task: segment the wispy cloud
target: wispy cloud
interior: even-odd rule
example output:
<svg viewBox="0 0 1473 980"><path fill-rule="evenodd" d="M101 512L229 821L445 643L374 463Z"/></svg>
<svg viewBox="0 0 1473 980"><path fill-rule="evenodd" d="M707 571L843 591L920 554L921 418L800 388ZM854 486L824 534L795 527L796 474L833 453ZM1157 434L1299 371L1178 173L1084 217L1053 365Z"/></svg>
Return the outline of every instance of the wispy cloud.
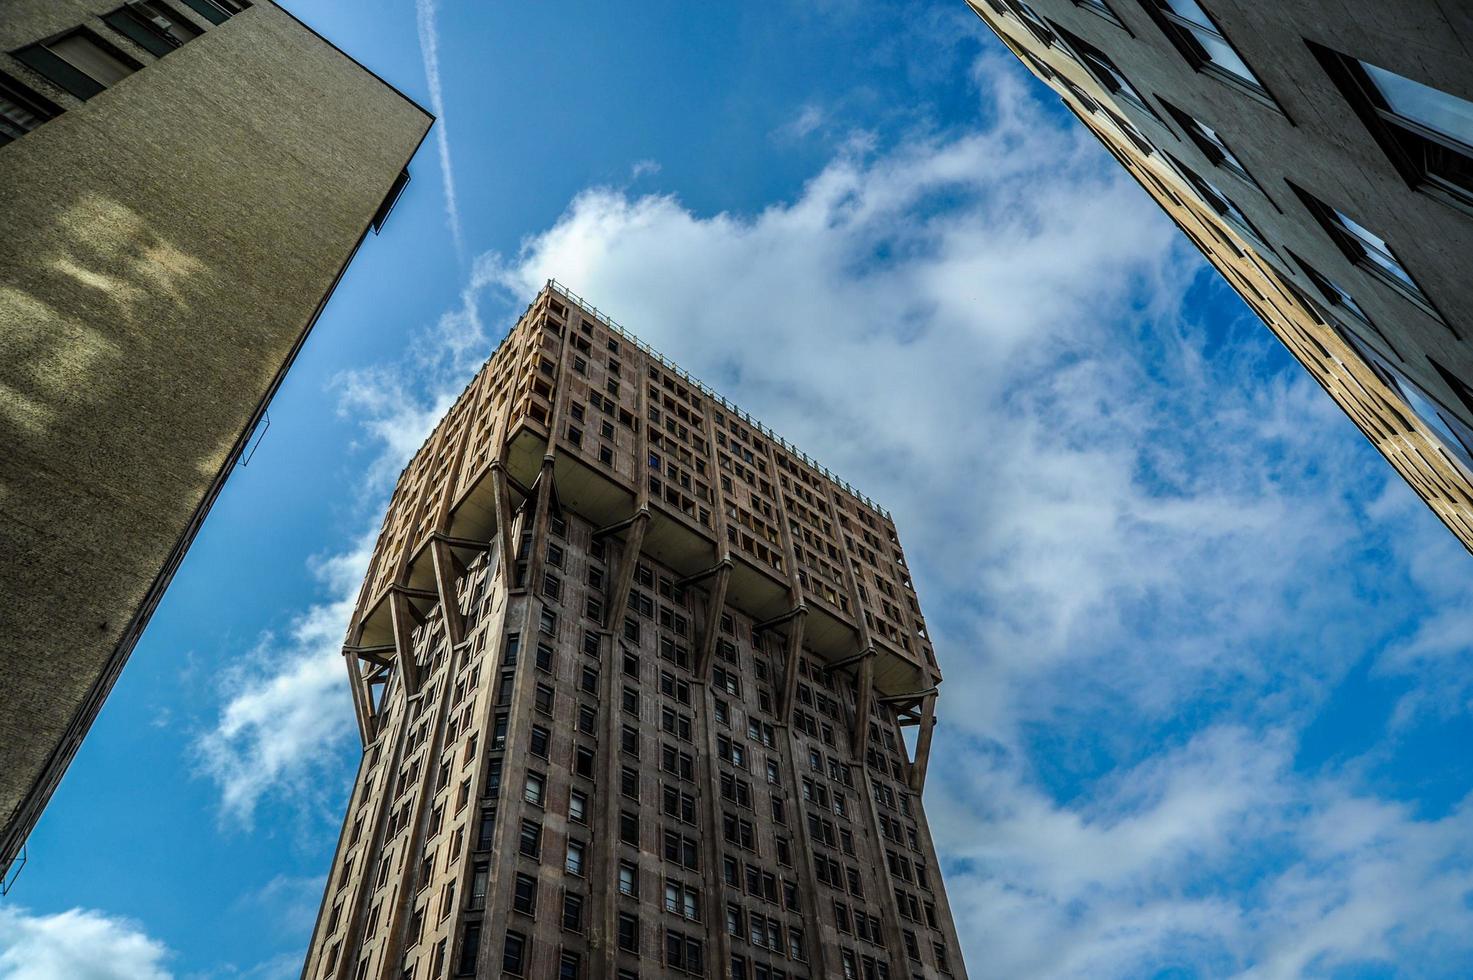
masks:
<svg viewBox="0 0 1473 980"><path fill-rule="evenodd" d="M803 106L794 117L774 131L773 136L789 140L802 140L816 131L826 123L827 117L823 109L816 104L808 103Z"/></svg>
<svg viewBox="0 0 1473 980"><path fill-rule="evenodd" d="M893 509L916 571L947 675L928 799L974 975L1112 977L1161 972L1278 977L1325 975L1347 965L1392 962L1427 975L1465 975L1473 964L1469 801L1424 812L1386 796L1352 762L1310 770L1299 757L1304 732L1357 659L1370 659L1427 698L1470 657L1468 598L1447 584L1467 561L1328 401L1231 301L1205 326L1182 313L1185 290L1214 295L1201 263L1096 144L1058 122L1020 88L1012 65L984 59L974 76L988 126L883 145L860 133L792 199L751 214L698 215L673 196L591 187L514 256L479 256L457 307L440 317L409 361L338 379L343 404L360 418L379 495L493 342L481 308L504 291L524 300L555 275ZM301 782L320 757L320 732L303 723L282 741L264 731L267 714L302 717L333 699L347 720L338 644L359 559L342 558L340 600L314 606L224 708L219 733L229 806ZM1467 712L1466 686L1460 697L1404 701L1405 713Z"/></svg>
<svg viewBox="0 0 1473 980"><path fill-rule="evenodd" d="M1282 370L1271 338L1223 291L1212 331L1182 312L1188 286L1207 296L1222 288L1098 147L1057 126L996 61L980 61L974 76L992 126L943 138L918 137L887 151L855 139L795 200L751 215L696 215L675 198L600 187L583 192L558 221L501 264L500 281L523 298L556 275L893 509L918 576L947 676L935 752L948 763L928 792L968 955L977 976L1126 977L1160 972L1281 977L1327 974L1348 964L1394 962L1437 975L1457 975L1473 956L1470 864L1468 801L1430 815L1382 797L1355 770L1299 771L1298 739L1356 660L1391 646L1385 666L1468 662L1467 598L1443 584L1467 560L1299 369ZM1456 696L1440 709L1469 710Z"/></svg>
<svg viewBox="0 0 1473 980"><path fill-rule="evenodd" d="M426 78L428 84L432 111L436 117L435 129L443 182L447 222L459 258L464 261L464 244L450 152L447 121L444 104L439 57L439 35L436 20L437 11L436 0L416 0L418 34Z"/></svg>
<svg viewBox="0 0 1473 980"><path fill-rule="evenodd" d="M357 739L342 652L343 639L394 480L489 353L491 343L481 317L481 295L497 273L493 262L484 256L474 263L457 308L445 312L415 340L405 361L342 372L332 380L341 414L357 422L363 478L357 488L363 507L375 515L373 525L339 551L315 558L310 564L322 595L290 619L285 631L264 633L220 683L222 703L213 726L197 736L193 748L199 771L218 785L224 818L249 827L263 801L276 798L298 809L330 808L326 801L338 799L344 777L342 762Z"/></svg>
<svg viewBox="0 0 1473 980"><path fill-rule="evenodd" d="M631 167L630 176L631 181L637 181L643 178L658 175L662 168L658 161L649 158L636 161Z"/></svg>
<svg viewBox="0 0 1473 980"><path fill-rule="evenodd" d="M316 803L335 796L333 785L325 785L315 777L335 769L339 754L355 734L341 651L344 633L376 537L370 533L350 550L315 563L315 573L333 599L312 605L293 619L285 636L268 633L220 682L226 697L214 726L200 735L193 746L199 770L219 786L223 816L250 827L258 805L266 794L283 791Z"/></svg>
<svg viewBox="0 0 1473 980"><path fill-rule="evenodd" d="M146 934L136 923L94 910L77 908L51 915L33 915L18 907L0 907L0 980L171 980L172 975L165 965L172 954L164 944Z"/></svg>

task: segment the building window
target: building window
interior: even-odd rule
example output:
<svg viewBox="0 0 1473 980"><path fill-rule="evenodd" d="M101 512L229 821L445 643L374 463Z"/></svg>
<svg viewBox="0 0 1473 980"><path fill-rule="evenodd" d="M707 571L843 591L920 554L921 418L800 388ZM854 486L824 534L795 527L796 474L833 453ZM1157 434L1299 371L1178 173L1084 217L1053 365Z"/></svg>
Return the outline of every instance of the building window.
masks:
<svg viewBox="0 0 1473 980"><path fill-rule="evenodd" d="M620 861L618 871L618 885L620 894L637 899L639 893L638 884L638 870L635 864L625 861Z"/></svg>
<svg viewBox="0 0 1473 980"><path fill-rule="evenodd" d="M575 932L581 932L583 920L583 898L575 893L569 892L564 894L564 902L562 922L562 928Z"/></svg>
<svg viewBox="0 0 1473 980"><path fill-rule="evenodd" d="M466 924L462 932L459 953L456 962L456 976L469 976L475 974L475 966L481 937L482 925L478 920Z"/></svg>
<svg viewBox="0 0 1473 980"><path fill-rule="evenodd" d="M617 927L617 939L619 949L636 954L639 952L639 926L638 919L635 915L628 913L619 913Z"/></svg>
<svg viewBox="0 0 1473 980"><path fill-rule="evenodd" d="M1090 11L1104 18L1118 27L1125 29L1125 25L1106 0L1074 0L1076 6Z"/></svg>
<svg viewBox="0 0 1473 980"><path fill-rule="evenodd" d="M1360 357L1365 364L1390 388L1399 394L1403 402L1461 464L1473 473L1473 430L1395 366L1349 332L1340 330L1341 337Z"/></svg>
<svg viewBox="0 0 1473 980"><path fill-rule="evenodd" d="M1462 404L1468 413L1468 418L1473 419L1473 389L1461 379L1455 376L1440 364L1429 357L1428 359L1434 369L1447 385Z"/></svg>
<svg viewBox="0 0 1473 980"><path fill-rule="evenodd" d="M1251 241L1271 252L1271 248L1252 222L1238 206L1214 184L1185 166L1173 158L1173 162L1180 173L1194 188L1201 200L1226 222Z"/></svg>
<svg viewBox="0 0 1473 980"><path fill-rule="evenodd" d="M531 821L522 821L519 839L519 850L522 855L535 859L540 858L541 824Z"/></svg>
<svg viewBox="0 0 1473 980"><path fill-rule="evenodd" d="M1118 114L1106 108L1101 107L1114 125L1142 154L1149 157L1156 152L1156 146L1140 132L1136 126ZM1106 147L1114 150L1107 142Z"/></svg>
<svg viewBox="0 0 1473 980"><path fill-rule="evenodd" d="M567 845L565 869L570 874L582 876L584 870L585 846L581 841L569 840Z"/></svg>
<svg viewBox="0 0 1473 980"><path fill-rule="evenodd" d="M251 6L250 0L183 0L184 3L215 24L222 23L235 13L239 13Z"/></svg>
<svg viewBox="0 0 1473 980"><path fill-rule="evenodd" d="M1372 64L1311 44L1312 50L1411 187L1433 190L1465 208L1473 209L1473 102Z"/></svg>
<svg viewBox="0 0 1473 980"><path fill-rule="evenodd" d="M201 31L170 8L161 0L135 0L131 3L103 16L104 22L154 56L163 57L178 47L200 35Z"/></svg>
<svg viewBox="0 0 1473 980"><path fill-rule="evenodd" d="M693 921L700 921L700 898L698 890L677 881L667 881L665 888L665 910Z"/></svg>
<svg viewBox="0 0 1473 980"><path fill-rule="evenodd" d="M1024 0L1001 0L1024 25L1028 30L1038 41L1046 46L1052 47L1056 43L1057 38L1045 19L1041 16Z"/></svg>
<svg viewBox="0 0 1473 980"><path fill-rule="evenodd" d="M480 909L484 907L489 874L489 862L479 862L474 865L469 895L469 901L471 909Z"/></svg>
<svg viewBox="0 0 1473 980"><path fill-rule="evenodd" d="M524 791L524 798L527 803L537 806L542 806L545 793L545 777L539 773L527 772Z"/></svg>
<svg viewBox="0 0 1473 980"><path fill-rule="evenodd" d="M529 874L519 873L515 876L513 894L513 910L530 915L535 915L537 902L537 879Z"/></svg>
<svg viewBox="0 0 1473 980"><path fill-rule="evenodd" d="M666 965L671 969L696 975L704 974L703 943L700 939L686 936L676 931L666 929Z"/></svg>
<svg viewBox="0 0 1473 980"><path fill-rule="evenodd" d="M61 109L6 74L0 73L0 147L19 138L60 113Z"/></svg>
<svg viewBox="0 0 1473 980"><path fill-rule="evenodd" d="M15 52L14 57L75 97L85 101L141 68L140 64L87 29L77 29L56 39L31 45Z"/></svg>
<svg viewBox="0 0 1473 980"><path fill-rule="evenodd" d="M503 972L513 976L524 976L526 964L527 942L526 937L519 933L509 931L506 935L503 959Z"/></svg>
<svg viewBox="0 0 1473 980"><path fill-rule="evenodd" d="M1395 353L1395 348L1388 341L1353 296L1336 282L1312 267L1296 254L1290 252L1291 256L1314 285L1338 319L1346 320L1371 329Z"/></svg>
<svg viewBox="0 0 1473 980"><path fill-rule="evenodd" d="M1433 316L1438 316L1429 299L1386 241L1376 234L1343 212L1321 201L1295 185L1290 185L1351 262L1397 290L1405 297Z"/></svg>
<svg viewBox="0 0 1473 980"><path fill-rule="evenodd" d="M1163 100L1163 104L1175 121L1210 162L1262 190L1240 159L1231 151L1223 138L1210 126Z"/></svg>
<svg viewBox="0 0 1473 980"><path fill-rule="evenodd" d="M1136 88L1104 53L1079 37L1064 31L1059 31L1080 62L1107 91L1153 117L1160 119Z"/></svg>
<svg viewBox="0 0 1473 980"><path fill-rule="evenodd" d="M1197 0L1142 0L1145 6L1161 28L1196 69L1236 83L1264 99L1270 98L1263 85Z"/></svg>

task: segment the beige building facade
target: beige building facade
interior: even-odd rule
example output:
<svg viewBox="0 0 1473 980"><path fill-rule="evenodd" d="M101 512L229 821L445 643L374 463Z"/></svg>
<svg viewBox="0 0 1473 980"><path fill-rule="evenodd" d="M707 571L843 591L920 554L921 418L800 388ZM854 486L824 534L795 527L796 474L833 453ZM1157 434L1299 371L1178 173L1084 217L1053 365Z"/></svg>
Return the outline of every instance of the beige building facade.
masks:
<svg viewBox="0 0 1473 980"><path fill-rule="evenodd" d="M70 760L288 366L367 231L381 224L407 178L407 164L433 121L422 109L269 0L7 0L0 8L0 307L0 565L4 568L0 659L0 869L9 867Z"/></svg>
<svg viewBox="0 0 1473 980"><path fill-rule="evenodd" d="M974 12L1030 70L1050 87L1201 251L1466 548L1473 552L1473 285L1468 272L1473 246L1473 66L1466 54L1473 37L1473 9L1426 0L1399 2L1394 18L1376 0L1030 0L966 0Z"/></svg>
<svg viewBox="0 0 1473 980"><path fill-rule="evenodd" d="M941 676L893 523L884 511L556 284L548 284L400 475L343 648L365 750L302 976L309 979L437 980L444 977L606 978L706 976L745 980L965 978L966 972L921 801Z"/></svg>

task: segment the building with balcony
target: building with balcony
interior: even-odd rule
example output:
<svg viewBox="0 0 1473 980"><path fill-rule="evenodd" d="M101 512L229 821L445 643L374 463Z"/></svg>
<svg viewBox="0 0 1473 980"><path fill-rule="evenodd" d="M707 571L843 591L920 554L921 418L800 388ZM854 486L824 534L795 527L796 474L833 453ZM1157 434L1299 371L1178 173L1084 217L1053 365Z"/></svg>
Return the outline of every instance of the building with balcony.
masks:
<svg viewBox="0 0 1473 980"><path fill-rule="evenodd" d="M966 977L922 801L941 675L893 522L885 511L556 284L547 285L400 475L343 647L364 752L304 969L303 978L635 978L703 976L751 980Z"/></svg>

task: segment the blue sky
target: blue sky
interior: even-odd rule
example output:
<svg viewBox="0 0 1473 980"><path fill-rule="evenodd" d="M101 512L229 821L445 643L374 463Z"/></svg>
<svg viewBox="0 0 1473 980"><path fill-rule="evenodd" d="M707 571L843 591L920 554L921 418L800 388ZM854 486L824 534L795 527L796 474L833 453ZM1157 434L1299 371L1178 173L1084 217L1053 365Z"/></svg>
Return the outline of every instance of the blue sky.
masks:
<svg viewBox="0 0 1473 980"><path fill-rule="evenodd" d="M292 978L299 968L357 755L339 648L346 614L394 475L530 296L554 275L893 510L947 675L927 799L973 977L1458 977L1473 974L1473 606L1466 584L1473 561L1106 155L959 3L799 0L752 4L571 4L294 0L292 11L442 117L385 232L362 249L275 402L261 449L231 480L30 843L31 862L0 909L0 979Z"/></svg>

